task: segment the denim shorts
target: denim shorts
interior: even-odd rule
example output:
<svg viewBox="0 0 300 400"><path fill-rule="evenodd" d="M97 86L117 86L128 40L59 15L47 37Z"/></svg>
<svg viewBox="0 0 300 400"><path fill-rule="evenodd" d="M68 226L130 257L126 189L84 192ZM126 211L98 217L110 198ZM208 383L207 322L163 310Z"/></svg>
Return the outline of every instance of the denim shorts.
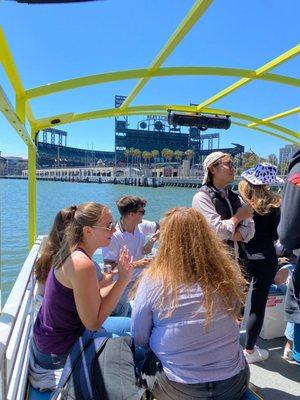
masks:
<svg viewBox="0 0 300 400"><path fill-rule="evenodd" d="M30 350L34 356L36 363L41 367L47 369L54 370L63 368L64 366L69 353L59 354L60 355L54 354L47 354L43 353L38 349L34 340L34 338L32 338L30 344Z"/></svg>

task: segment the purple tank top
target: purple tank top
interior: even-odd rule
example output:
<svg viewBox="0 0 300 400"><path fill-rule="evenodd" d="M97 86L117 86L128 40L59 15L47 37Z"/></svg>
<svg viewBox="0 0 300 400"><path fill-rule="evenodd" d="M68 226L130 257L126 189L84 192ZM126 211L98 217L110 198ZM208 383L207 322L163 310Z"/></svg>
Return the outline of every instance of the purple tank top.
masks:
<svg viewBox="0 0 300 400"><path fill-rule="evenodd" d="M55 276L54 268L52 267L47 278L43 302L36 319L33 330L35 343L39 351L45 354L61 354L68 353L75 342L84 332L85 328L79 317L76 307L73 290L62 285Z"/></svg>

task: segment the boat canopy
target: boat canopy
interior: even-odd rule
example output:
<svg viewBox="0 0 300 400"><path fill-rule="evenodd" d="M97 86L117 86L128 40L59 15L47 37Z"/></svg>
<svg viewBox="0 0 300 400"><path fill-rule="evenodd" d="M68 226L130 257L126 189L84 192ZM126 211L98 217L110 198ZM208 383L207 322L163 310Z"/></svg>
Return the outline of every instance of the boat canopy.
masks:
<svg viewBox="0 0 300 400"><path fill-rule="evenodd" d="M68 123L111 117L138 115L166 115L170 112L175 111L185 113L200 113L224 116L231 115L231 124L266 134L294 144L300 145L300 134L274 121L299 113L300 107L284 110L276 114L267 116L263 119L253 115L241 113L233 109L212 108L214 103L256 80L295 87L300 87L300 80L294 77L272 73L271 71L299 55L300 51L300 43L255 69L230 68L210 66L193 66L161 67L178 45L205 13L212 4L214 0L197 0L151 63L148 68L142 68L97 74L75 78L31 88L25 88L21 80L6 38L2 28L0 26L0 61L15 93L16 100L15 105L11 104L0 84L0 110L17 133L28 146L28 176L29 236L28 240L30 249L36 238L36 142L38 131ZM71 112L36 118L30 106L30 100L55 93L89 86L122 81L136 78L136 84L121 105L117 108L107 108L81 113ZM238 80L196 105L172 104L131 105L133 101L151 79L157 77L182 76L215 76L232 77ZM39 2L26 0L26 4ZM46 3L53 2L49 0L45 2L41 1L39 3Z"/></svg>

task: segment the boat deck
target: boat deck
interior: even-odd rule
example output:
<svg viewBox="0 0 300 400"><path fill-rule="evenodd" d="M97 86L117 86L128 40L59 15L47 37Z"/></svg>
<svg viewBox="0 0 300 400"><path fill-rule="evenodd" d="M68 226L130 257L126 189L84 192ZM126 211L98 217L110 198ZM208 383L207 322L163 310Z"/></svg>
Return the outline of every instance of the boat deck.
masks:
<svg viewBox="0 0 300 400"><path fill-rule="evenodd" d="M286 361L282 359L283 349L285 342L285 337L268 340L259 339L258 345L263 348L269 350L271 356L266 361L250 365L251 374L250 381L255 386L254 391L260 395L265 400L293 400L300 399L300 365L294 362L292 363Z"/></svg>

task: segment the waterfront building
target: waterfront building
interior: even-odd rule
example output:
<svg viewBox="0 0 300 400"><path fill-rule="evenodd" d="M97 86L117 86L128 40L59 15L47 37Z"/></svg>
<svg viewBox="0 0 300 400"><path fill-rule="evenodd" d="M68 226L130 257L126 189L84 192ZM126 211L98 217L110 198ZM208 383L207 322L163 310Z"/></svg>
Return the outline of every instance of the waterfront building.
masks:
<svg viewBox="0 0 300 400"><path fill-rule="evenodd" d="M5 158L1 156L1 151L0 154L0 175L5 175L6 173L7 162L6 158Z"/></svg>
<svg viewBox="0 0 300 400"><path fill-rule="evenodd" d="M26 169L27 169L28 164L28 160L22 157L14 156L7 156L6 158L5 156L6 164L6 165L3 171L5 175L22 175L22 171Z"/></svg>

